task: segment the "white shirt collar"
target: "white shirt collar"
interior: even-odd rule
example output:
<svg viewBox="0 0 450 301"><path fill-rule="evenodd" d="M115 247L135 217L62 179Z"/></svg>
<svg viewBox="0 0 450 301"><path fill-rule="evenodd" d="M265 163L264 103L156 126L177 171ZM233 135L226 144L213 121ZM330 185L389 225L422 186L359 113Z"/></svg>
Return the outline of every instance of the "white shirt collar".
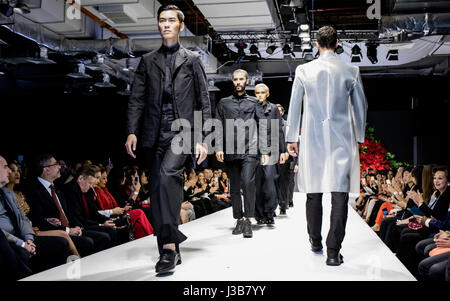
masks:
<svg viewBox="0 0 450 301"><path fill-rule="evenodd" d="M48 190L50 190L50 185L53 185L53 183L49 182L46 180L40 177L38 177L39 182Z"/></svg>

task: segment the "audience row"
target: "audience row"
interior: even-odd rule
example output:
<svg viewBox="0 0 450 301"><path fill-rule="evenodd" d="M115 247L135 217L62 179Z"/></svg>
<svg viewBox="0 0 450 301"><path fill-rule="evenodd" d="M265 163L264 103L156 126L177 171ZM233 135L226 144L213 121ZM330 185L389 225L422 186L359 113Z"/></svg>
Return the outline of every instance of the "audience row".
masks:
<svg viewBox="0 0 450 301"><path fill-rule="evenodd" d="M426 165L425 166L407 167L400 167L397 171L379 172L375 170L370 170L362 173L361 182L361 193L353 207L364 219L379 236L382 240L413 275L420 280L449 280L450 258L450 191L448 177L448 168L444 166Z"/></svg>

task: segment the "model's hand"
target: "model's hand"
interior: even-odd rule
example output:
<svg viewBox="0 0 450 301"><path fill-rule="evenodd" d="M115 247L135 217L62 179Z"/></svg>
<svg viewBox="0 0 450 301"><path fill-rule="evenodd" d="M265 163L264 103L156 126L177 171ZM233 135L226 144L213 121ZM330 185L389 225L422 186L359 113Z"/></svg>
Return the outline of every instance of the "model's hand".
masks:
<svg viewBox="0 0 450 301"><path fill-rule="evenodd" d="M269 155L262 155L261 158L261 164L263 165L267 165L269 161L270 157Z"/></svg>
<svg viewBox="0 0 450 301"><path fill-rule="evenodd" d="M132 134L130 134L129 136L128 134L127 140L125 144L125 145L127 152L131 157L136 158L136 156L134 153L135 150L136 152L137 139L136 135Z"/></svg>
<svg viewBox="0 0 450 301"><path fill-rule="evenodd" d="M200 165L207 157L207 145L204 143L197 143L196 145L196 149L195 156L197 160L197 164Z"/></svg>
<svg viewBox="0 0 450 301"><path fill-rule="evenodd" d="M216 159L220 162L224 162L224 152L220 151L216 153Z"/></svg>
<svg viewBox="0 0 450 301"><path fill-rule="evenodd" d="M284 164L288 158L289 156L289 154L287 153L282 153L280 156L280 162L278 163L283 164Z"/></svg>
<svg viewBox="0 0 450 301"><path fill-rule="evenodd" d="M287 146L288 151L289 155L291 155L293 157L297 157L298 151L298 143L296 142L292 143L288 143Z"/></svg>

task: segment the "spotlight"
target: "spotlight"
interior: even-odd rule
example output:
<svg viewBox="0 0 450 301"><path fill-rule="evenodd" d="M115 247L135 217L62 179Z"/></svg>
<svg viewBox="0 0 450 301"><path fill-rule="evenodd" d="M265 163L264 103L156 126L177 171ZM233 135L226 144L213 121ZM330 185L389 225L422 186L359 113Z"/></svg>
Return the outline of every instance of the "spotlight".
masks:
<svg viewBox="0 0 450 301"><path fill-rule="evenodd" d="M311 43L307 42L308 43L303 42L301 45L301 49L304 50L311 50L312 52L312 47Z"/></svg>
<svg viewBox="0 0 450 301"><path fill-rule="evenodd" d="M70 77L78 79L83 78L88 79L92 78L91 76L85 73L85 65L84 63L80 63L79 65L78 63L78 72L74 73L70 73L66 75L69 77Z"/></svg>
<svg viewBox="0 0 450 301"><path fill-rule="evenodd" d="M245 56L244 48L245 50L248 46L247 44L243 42L238 42L240 43L235 43L235 46L238 50L238 55L241 56Z"/></svg>
<svg viewBox="0 0 450 301"><path fill-rule="evenodd" d="M253 44L249 47L251 48L249 49L251 54L254 55L259 55L257 56L261 58L261 55L258 48L255 44Z"/></svg>
<svg viewBox="0 0 450 301"><path fill-rule="evenodd" d="M343 47L340 45L338 45L335 50L335 52L339 55L343 53L344 51Z"/></svg>
<svg viewBox="0 0 450 301"><path fill-rule="evenodd" d="M103 73L103 82L99 82L94 84L94 86L102 88L112 88L117 87L114 84L110 83L110 77L107 73Z"/></svg>
<svg viewBox="0 0 450 301"><path fill-rule="evenodd" d="M300 26L300 30L303 31L309 31L310 27L309 28L309 24L301 24Z"/></svg>
<svg viewBox="0 0 450 301"><path fill-rule="evenodd" d="M379 44L375 42L368 42L370 43L366 43L367 51L367 56L370 61L374 64L378 63L377 54L377 48Z"/></svg>
<svg viewBox="0 0 450 301"><path fill-rule="evenodd" d="M303 51L303 58L307 61L311 61L313 60L312 49L306 49L304 50Z"/></svg>
<svg viewBox="0 0 450 301"><path fill-rule="evenodd" d="M31 12L29 7L26 4L22 3L17 3L14 7L14 12L21 14L27 14Z"/></svg>
<svg viewBox="0 0 450 301"><path fill-rule="evenodd" d="M351 57L351 62L361 62L361 60L363 57L361 52L361 48L356 44L355 45L352 49L352 55L351 53L352 59Z"/></svg>
<svg viewBox="0 0 450 301"><path fill-rule="evenodd" d="M0 6L0 13L1 13L7 17L10 17L14 12L14 8L8 4L1 3Z"/></svg>
<svg viewBox="0 0 450 301"><path fill-rule="evenodd" d="M272 54L273 54L277 47L276 45L272 45L268 47L267 46L266 53L267 53L271 55Z"/></svg>
<svg viewBox="0 0 450 301"><path fill-rule="evenodd" d="M391 49L393 50L389 50L386 57L389 61L398 61L399 57L397 56L399 56L398 49Z"/></svg>
<svg viewBox="0 0 450 301"><path fill-rule="evenodd" d="M293 54L291 47L287 44L286 43L283 47L283 54L286 55L290 55L290 54L294 55L295 58L294 52Z"/></svg>

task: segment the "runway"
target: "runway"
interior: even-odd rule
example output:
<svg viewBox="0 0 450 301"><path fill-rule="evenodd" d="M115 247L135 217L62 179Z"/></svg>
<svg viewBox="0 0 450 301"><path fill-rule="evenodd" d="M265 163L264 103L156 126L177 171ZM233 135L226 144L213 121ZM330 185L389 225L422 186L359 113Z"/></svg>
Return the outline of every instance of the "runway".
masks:
<svg viewBox="0 0 450 301"><path fill-rule="evenodd" d="M415 279L394 255L350 206L345 238L341 252L344 257L344 263L338 267L325 266L326 248L322 255L311 252L306 229L305 207L306 195L296 192L294 196L294 206L287 211L287 216L277 216L273 227L256 225L253 220L253 238L247 240L240 235L235 236L231 234L234 224L231 207L180 226L181 231L189 238L181 246L182 265L177 266L175 273L164 276L157 276L154 269L158 256L156 241L153 236L142 238L92 255L81 259L29 277L22 280L29 281L82 280L87 281L233 281L368 281L372 280L391 281L414 281ZM322 232L324 248L329 224L329 216L331 204L329 195L325 194L323 202L324 208L324 216Z"/></svg>

